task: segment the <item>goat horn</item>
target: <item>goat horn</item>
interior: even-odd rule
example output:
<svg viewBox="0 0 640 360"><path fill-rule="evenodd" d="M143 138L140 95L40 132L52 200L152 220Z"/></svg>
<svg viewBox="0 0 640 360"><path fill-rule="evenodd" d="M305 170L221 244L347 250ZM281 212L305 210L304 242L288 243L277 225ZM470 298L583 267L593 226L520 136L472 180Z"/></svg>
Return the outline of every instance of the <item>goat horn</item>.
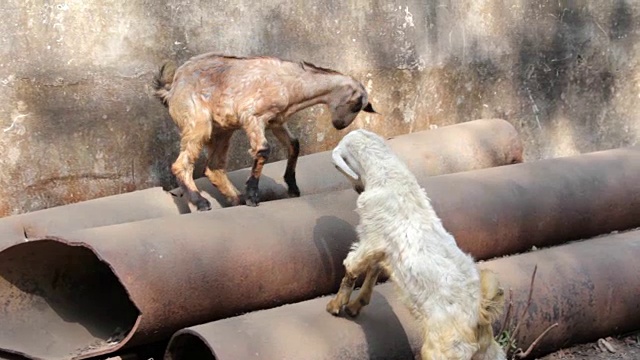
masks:
<svg viewBox="0 0 640 360"><path fill-rule="evenodd" d="M348 166L343 158L340 153L340 149L336 148L332 153L332 157L334 165L348 176L355 180L359 180L359 176Z"/></svg>

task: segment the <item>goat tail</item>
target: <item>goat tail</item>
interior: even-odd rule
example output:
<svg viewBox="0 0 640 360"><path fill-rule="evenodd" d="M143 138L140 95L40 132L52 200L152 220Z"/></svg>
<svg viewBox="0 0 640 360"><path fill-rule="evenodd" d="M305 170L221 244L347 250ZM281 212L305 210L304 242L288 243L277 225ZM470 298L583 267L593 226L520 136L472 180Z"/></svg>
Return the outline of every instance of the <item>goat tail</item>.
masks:
<svg viewBox="0 0 640 360"><path fill-rule="evenodd" d="M164 63L161 67L159 71L156 75L153 80L153 87L155 90L155 96L159 98L166 107L167 105L167 101L169 97L171 88L176 70L177 66L174 61L169 60Z"/></svg>
<svg viewBox="0 0 640 360"><path fill-rule="evenodd" d="M481 294L480 311L480 325L490 325L500 317L504 309L504 290L501 288L497 274L489 269L481 269L480 272Z"/></svg>

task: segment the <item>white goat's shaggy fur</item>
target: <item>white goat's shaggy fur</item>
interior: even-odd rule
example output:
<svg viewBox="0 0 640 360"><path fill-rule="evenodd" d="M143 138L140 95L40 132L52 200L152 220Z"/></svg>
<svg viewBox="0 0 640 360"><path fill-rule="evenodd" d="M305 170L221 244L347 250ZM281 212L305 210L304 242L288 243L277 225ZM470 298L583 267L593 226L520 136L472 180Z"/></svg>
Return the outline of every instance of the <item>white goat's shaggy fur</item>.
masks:
<svg viewBox="0 0 640 360"><path fill-rule="evenodd" d="M368 272L358 299L346 306L346 312L355 317L362 307L368 304L377 276L383 269L387 271L400 293L402 299L423 327L424 339L421 355L423 360L446 359L505 359L504 352L494 340L490 324L496 316L494 309L500 307L499 302L490 301L503 295L496 279L483 272L481 290L481 275L472 257L460 250L453 236L446 231L431 205L426 193L419 185L415 177L377 134L364 130L354 130L345 136L333 151L333 161L339 171L351 180L360 195L357 201L357 211L361 219L356 231L359 238L344 261L346 274L338 294L326 307L335 316L347 302L356 279L361 273ZM491 288L489 296L485 294L487 286Z"/></svg>

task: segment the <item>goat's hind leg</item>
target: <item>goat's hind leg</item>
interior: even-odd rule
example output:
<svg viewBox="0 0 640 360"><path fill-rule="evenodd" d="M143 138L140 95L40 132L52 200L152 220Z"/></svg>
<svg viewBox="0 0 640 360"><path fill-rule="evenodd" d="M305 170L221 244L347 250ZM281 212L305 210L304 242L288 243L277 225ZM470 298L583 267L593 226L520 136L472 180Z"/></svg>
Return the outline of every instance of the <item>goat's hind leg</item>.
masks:
<svg viewBox="0 0 640 360"><path fill-rule="evenodd" d="M435 320L431 318L428 320L423 318L420 322L422 328L423 340L423 344L421 350L421 358L435 360L472 360L473 356L479 349L476 336L475 328L471 327L464 318L457 316L442 318Z"/></svg>
<svg viewBox="0 0 640 360"><path fill-rule="evenodd" d="M207 145L208 154L205 174L210 181L226 198L230 202L233 207L240 204L239 192L229 179L226 170L227 158L231 139L233 131L226 131L214 132L211 139Z"/></svg>
<svg viewBox="0 0 640 360"><path fill-rule="evenodd" d="M211 209L211 205L209 201L201 195L195 184L193 179L194 163L198 158L202 149L203 143L206 138L204 134L200 135L196 134L192 131L183 132L180 146L180 153L171 168L172 172L176 177L184 193L188 196L188 200L197 207L197 211L206 211Z"/></svg>
<svg viewBox="0 0 640 360"><path fill-rule="evenodd" d="M284 180L288 187L288 194L292 197L300 197L300 191L297 185L295 175L295 171L300 150L299 140L292 135L286 124L282 123L281 125L274 125L271 130L278 140L280 142L288 148L288 157L286 169L284 176Z"/></svg>
<svg viewBox="0 0 640 360"><path fill-rule="evenodd" d="M383 268L380 263L373 263L368 269L365 279L358 295L354 300L348 303L345 307L345 311L349 316L353 317L357 317L363 307L369 304L372 296L373 290L379 276L382 272Z"/></svg>

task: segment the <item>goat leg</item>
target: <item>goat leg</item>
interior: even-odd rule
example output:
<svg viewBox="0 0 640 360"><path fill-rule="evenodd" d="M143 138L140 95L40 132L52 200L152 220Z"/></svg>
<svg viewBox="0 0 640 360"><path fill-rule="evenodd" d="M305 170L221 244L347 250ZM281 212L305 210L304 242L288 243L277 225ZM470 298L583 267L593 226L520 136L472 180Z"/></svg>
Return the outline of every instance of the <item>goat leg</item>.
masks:
<svg viewBox="0 0 640 360"><path fill-rule="evenodd" d="M281 125L275 125L272 127L272 131L280 143L288 149L288 157L286 169L284 176L285 183L287 184L289 197L300 197L300 191L297 185L295 174L295 170L300 150L300 145L299 140L292 135L286 124L282 123Z"/></svg>
<svg viewBox="0 0 640 360"><path fill-rule="evenodd" d="M254 158L254 162L251 171L251 173L245 184L246 201L246 205L254 207L259 205L259 193L258 189L259 181L264 164L268 160L270 152L270 147L264 132L264 124L260 119L254 118L256 120L254 121L246 123L245 130L249 137L251 147L251 151Z"/></svg>
<svg viewBox="0 0 640 360"><path fill-rule="evenodd" d="M338 292L335 297L328 302L326 309L330 314L337 316L344 305L348 303L356 281L357 277L347 272L343 278Z"/></svg>
<svg viewBox="0 0 640 360"><path fill-rule="evenodd" d="M258 150L251 170L251 174L246 182L246 186L245 190L246 194L246 204L253 207L258 206L259 202L259 180L264 164L268 159L270 151L268 144L263 149Z"/></svg>
<svg viewBox="0 0 640 360"><path fill-rule="evenodd" d="M345 307L345 311L349 316L354 317L358 316L359 313L362 308L370 303L371 298L373 290L379 276L383 270L383 268L379 263L375 263L370 266L367 272L365 279L358 295L354 300L348 303Z"/></svg>
<svg viewBox="0 0 640 360"><path fill-rule="evenodd" d="M232 206L236 206L240 204L239 192L231 182L228 177L225 168L226 168L228 153L230 145L230 140L234 131L223 131L219 133L215 132L206 147L208 152L205 174L210 181L226 198Z"/></svg>
<svg viewBox="0 0 640 360"><path fill-rule="evenodd" d="M209 201L201 195L196 186L193 177L194 163L198 156L202 146L198 141L185 141L184 138L181 142L181 150L178 157L171 167L172 172L175 176L184 192L188 197L189 202L190 202L196 206L198 211L206 211L211 209L211 205Z"/></svg>
<svg viewBox="0 0 640 360"><path fill-rule="evenodd" d="M385 254L380 251L374 251L360 243L356 243L343 262L346 270L345 276L342 280L340 288L336 296L328 303L326 308L328 312L334 315L338 315L342 307L348 303L355 284L356 279L363 273L367 272L367 276L371 272L371 268L385 259Z"/></svg>

